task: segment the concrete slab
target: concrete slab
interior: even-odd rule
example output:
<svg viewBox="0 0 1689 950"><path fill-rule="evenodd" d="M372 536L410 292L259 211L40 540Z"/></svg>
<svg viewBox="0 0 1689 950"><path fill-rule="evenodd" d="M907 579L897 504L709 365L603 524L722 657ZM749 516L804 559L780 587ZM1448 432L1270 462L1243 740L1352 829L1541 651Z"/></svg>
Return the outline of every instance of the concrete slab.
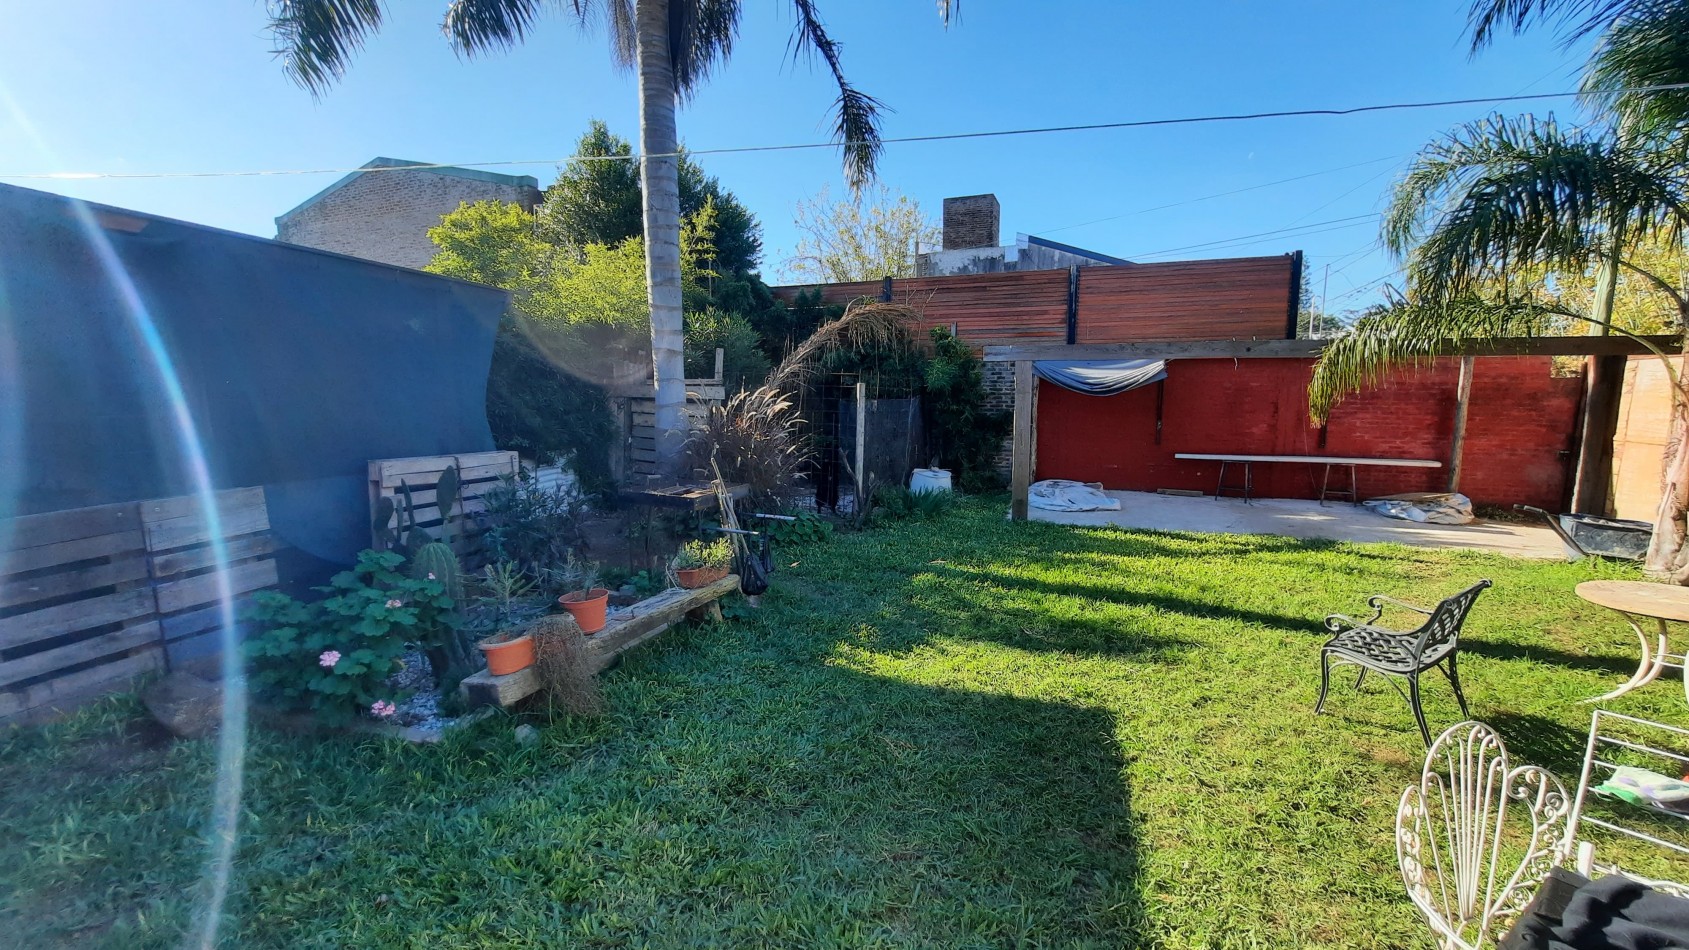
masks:
<svg viewBox="0 0 1689 950"><path fill-rule="evenodd" d="M1334 501L1322 507L1316 500L1256 499L1246 505L1241 498L1185 497L1142 492L1110 491L1105 493L1121 501L1120 511L1082 512L1059 512L1030 508L1031 520L1065 524L1195 532L1275 535L1297 538L1365 542L1388 542L1430 548L1480 550L1527 558L1556 559L1565 557L1560 540L1548 527L1485 521L1460 526L1424 524L1385 518L1359 506Z"/></svg>

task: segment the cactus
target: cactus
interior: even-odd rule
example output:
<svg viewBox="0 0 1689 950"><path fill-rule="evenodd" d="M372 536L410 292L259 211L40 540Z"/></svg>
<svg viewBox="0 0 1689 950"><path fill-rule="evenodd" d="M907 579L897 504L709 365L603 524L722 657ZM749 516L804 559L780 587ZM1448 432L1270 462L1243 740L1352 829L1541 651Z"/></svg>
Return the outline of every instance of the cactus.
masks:
<svg viewBox="0 0 1689 950"><path fill-rule="evenodd" d="M447 467L441 474L436 485L436 501L442 520L441 532L444 541L451 542L452 512L460 500L460 478L457 466L454 464Z"/></svg>
<svg viewBox="0 0 1689 950"><path fill-rule="evenodd" d="M417 579L431 577L443 585L447 595L461 608L463 601L463 584L459 560L449 545L443 542L431 542L421 547L410 561L410 575Z"/></svg>

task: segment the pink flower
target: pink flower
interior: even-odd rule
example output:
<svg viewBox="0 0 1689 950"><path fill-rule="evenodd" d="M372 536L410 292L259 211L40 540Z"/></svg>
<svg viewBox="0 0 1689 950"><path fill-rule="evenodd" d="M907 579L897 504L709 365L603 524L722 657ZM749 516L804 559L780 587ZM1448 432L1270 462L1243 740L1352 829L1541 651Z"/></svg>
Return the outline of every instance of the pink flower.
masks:
<svg viewBox="0 0 1689 950"><path fill-rule="evenodd" d="M385 701L377 701L371 705L370 710L373 715L380 718L385 718L390 717L396 713L396 707L393 703Z"/></svg>
<svg viewBox="0 0 1689 950"><path fill-rule="evenodd" d="M403 606L402 600L396 599L389 599L384 606L389 609L395 609Z"/></svg>
<svg viewBox="0 0 1689 950"><path fill-rule="evenodd" d="M433 572L429 572L426 576L428 580L432 581L437 579L435 574Z"/></svg>
<svg viewBox="0 0 1689 950"><path fill-rule="evenodd" d="M332 669L340 660L342 656L338 651L332 650L327 650L319 655L319 665L323 667Z"/></svg>

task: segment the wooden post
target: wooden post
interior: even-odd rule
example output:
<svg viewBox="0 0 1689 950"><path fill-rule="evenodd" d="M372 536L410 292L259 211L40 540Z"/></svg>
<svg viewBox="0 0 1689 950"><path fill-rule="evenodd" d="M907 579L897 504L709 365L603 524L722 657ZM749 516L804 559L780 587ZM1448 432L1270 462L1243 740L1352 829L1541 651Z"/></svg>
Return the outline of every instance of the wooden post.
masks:
<svg viewBox="0 0 1689 950"><path fill-rule="evenodd" d="M1471 356L1461 357L1450 457L1448 483L1448 492L1455 492L1459 491L1464 446L1475 359Z"/></svg>
<svg viewBox="0 0 1689 950"><path fill-rule="evenodd" d="M867 479L865 470L867 423L866 388L865 383L858 381L855 385L856 417L855 430L855 460L854 464L855 484L855 510L859 513L865 510L867 503Z"/></svg>
<svg viewBox="0 0 1689 950"><path fill-rule="evenodd" d="M1032 361L1019 361L1014 364L1014 383L1015 387L1011 449L1012 456L1011 469L1011 520L1023 521L1028 519L1028 496L1032 477L1034 434L1033 403L1035 380Z"/></svg>
<svg viewBox="0 0 1689 950"><path fill-rule="evenodd" d="M718 383L724 383L724 361L725 349L717 347L715 351L714 381Z"/></svg>

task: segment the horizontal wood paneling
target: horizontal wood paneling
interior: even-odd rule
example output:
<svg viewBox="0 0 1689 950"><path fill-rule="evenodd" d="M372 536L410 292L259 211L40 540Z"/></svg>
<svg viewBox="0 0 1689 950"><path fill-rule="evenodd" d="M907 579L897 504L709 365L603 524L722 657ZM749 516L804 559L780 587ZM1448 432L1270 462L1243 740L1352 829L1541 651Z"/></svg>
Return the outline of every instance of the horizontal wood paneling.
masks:
<svg viewBox="0 0 1689 950"><path fill-rule="evenodd" d="M1083 267L1079 271L1077 341L1083 343L1118 343L1173 340L1282 339L1289 335L1293 256L1285 256ZM892 300L917 309L928 327L956 327L959 337L976 346L997 343L1066 343L1069 274L1067 269L900 279L892 282ZM826 302L840 304L865 296L878 300L883 284L877 281L808 287L794 286L774 288L776 295L790 301L801 291L820 289Z"/></svg>
<svg viewBox="0 0 1689 950"><path fill-rule="evenodd" d="M1280 257L1159 263L1080 269L1077 342L1090 343L1177 340L1254 339L1285 339L1289 334L1292 257Z"/></svg>

